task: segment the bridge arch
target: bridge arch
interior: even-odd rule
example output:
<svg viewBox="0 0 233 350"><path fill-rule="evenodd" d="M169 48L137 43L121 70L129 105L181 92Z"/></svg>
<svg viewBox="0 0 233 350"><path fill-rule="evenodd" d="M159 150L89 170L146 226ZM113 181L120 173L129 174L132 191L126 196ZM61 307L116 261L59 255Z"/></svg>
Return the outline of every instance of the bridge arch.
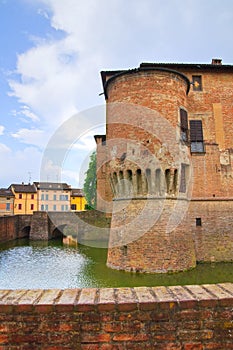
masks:
<svg viewBox="0 0 233 350"><path fill-rule="evenodd" d="M30 237L31 225L27 225L27 226L22 227L19 233L19 236L22 238L28 238Z"/></svg>
<svg viewBox="0 0 233 350"><path fill-rule="evenodd" d="M77 224L69 224L65 223L54 227L53 231L51 233L51 237L52 239L57 238L61 238L69 236L76 237L78 236L78 229Z"/></svg>

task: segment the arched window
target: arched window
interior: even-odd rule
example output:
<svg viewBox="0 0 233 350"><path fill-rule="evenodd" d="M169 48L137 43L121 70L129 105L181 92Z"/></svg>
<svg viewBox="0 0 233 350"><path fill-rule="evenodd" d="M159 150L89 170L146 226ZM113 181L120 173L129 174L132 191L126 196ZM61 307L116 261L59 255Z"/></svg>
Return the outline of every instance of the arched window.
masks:
<svg viewBox="0 0 233 350"><path fill-rule="evenodd" d="M178 170L176 169L174 169L173 185L173 190L175 194L177 190L178 173Z"/></svg>
<svg viewBox="0 0 233 350"><path fill-rule="evenodd" d="M146 171L146 191L147 193L151 193L152 192L152 188L151 175L151 169L147 168Z"/></svg>
<svg viewBox="0 0 233 350"><path fill-rule="evenodd" d="M132 172L131 170L127 170L126 173L126 178L127 182L126 180L127 192L129 196L133 191L132 180Z"/></svg>
<svg viewBox="0 0 233 350"><path fill-rule="evenodd" d="M138 194L142 194L142 178L141 169L137 169L136 173L137 185L137 192Z"/></svg>
<svg viewBox="0 0 233 350"><path fill-rule="evenodd" d="M165 172L166 189L166 191L168 194L170 190L170 186L171 174L170 169L166 169Z"/></svg>
<svg viewBox="0 0 233 350"><path fill-rule="evenodd" d="M120 184L119 182L120 189L120 193L123 194L124 194L125 191L124 186L124 182L123 171L119 171L119 176Z"/></svg>

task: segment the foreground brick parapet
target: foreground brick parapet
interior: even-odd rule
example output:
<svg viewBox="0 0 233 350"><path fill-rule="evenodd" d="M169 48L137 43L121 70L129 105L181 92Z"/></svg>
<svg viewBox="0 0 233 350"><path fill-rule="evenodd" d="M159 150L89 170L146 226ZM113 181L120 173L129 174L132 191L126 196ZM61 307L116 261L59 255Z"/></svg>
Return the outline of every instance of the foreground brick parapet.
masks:
<svg viewBox="0 0 233 350"><path fill-rule="evenodd" d="M186 286L121 288L49 290L34 290L0 291L0 349L89 349L93 350L102 349L175 349L179 350L204 349L233 349L233 283L211 285L190 285Z"/></svg>

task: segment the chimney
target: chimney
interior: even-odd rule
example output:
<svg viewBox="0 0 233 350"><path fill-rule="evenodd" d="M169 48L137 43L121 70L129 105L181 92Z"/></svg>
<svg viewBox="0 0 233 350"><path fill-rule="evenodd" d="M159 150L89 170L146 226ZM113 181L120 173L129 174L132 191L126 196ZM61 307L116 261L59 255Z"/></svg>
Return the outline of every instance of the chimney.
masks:
<svg viewBox="0 0 233 350"><path fill-rule="evenodd" d="M222 59L213 58L212 61L212 65L222 65Z"/></svg>

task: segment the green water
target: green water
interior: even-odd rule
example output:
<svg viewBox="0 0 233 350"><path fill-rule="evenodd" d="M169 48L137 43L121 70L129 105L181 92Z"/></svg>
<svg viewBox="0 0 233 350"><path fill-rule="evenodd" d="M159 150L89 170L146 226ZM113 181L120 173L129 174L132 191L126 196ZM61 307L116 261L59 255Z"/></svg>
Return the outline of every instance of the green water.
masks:
<svg viewBox="0 0 233 350"><path fill-rule="evenodd" d="M106 265L107 249L96 248L80 245L77 248L64 246L61 241L39 242L30 242L26 240L18 241L0 245L0 289L35 289L40 288L44 289L53 288L58 288L62 289L69 288L100 287L121 287L171 285L199 284L229 282L233 282L233 263L226 263L198 264L195 269L185 272L173 274L138 274L114 270L107 268Z"/></svg>

